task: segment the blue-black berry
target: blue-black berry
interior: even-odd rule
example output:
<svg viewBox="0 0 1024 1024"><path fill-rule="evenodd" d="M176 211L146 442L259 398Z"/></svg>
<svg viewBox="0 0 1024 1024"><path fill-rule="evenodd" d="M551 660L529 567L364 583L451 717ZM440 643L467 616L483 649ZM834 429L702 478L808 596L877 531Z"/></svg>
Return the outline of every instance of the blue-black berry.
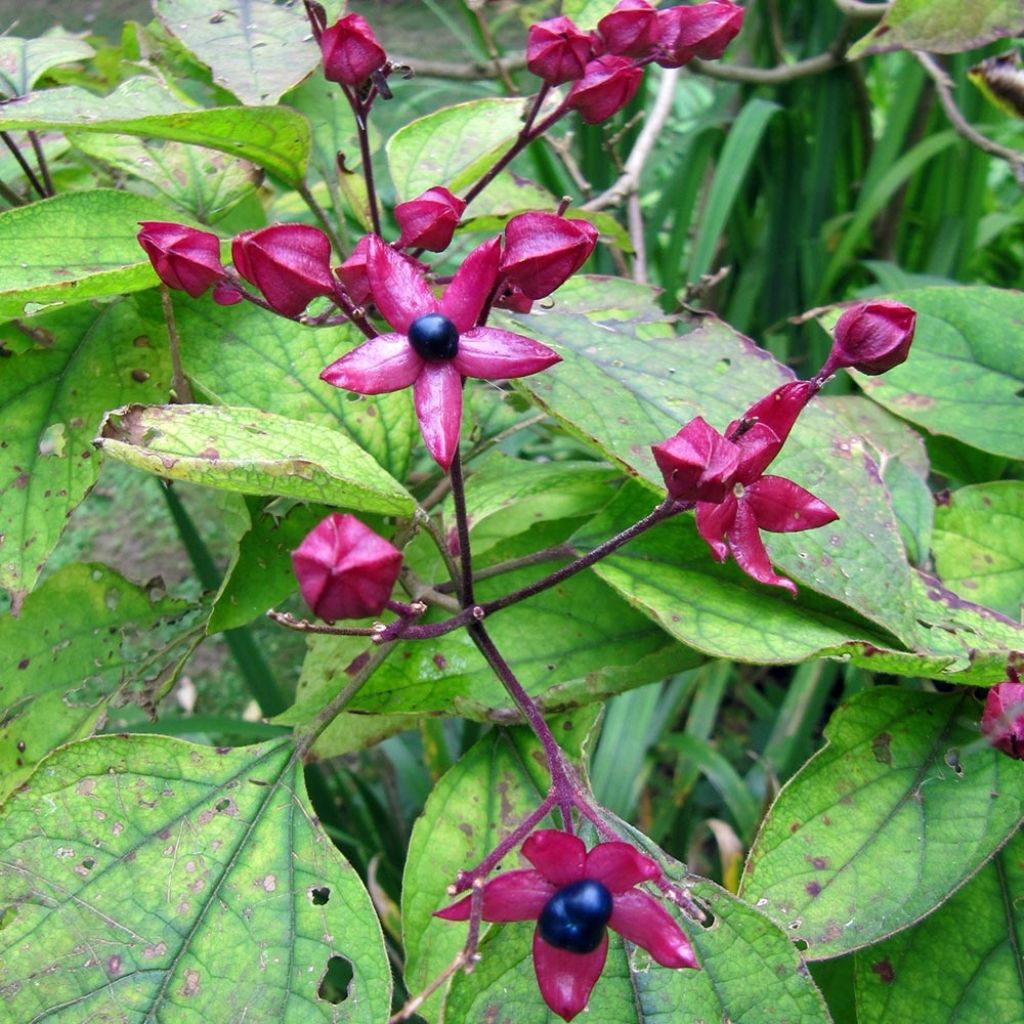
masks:
<svg viewBox="0 0 1024 1024"><path fill-rule="evenodd" d="M602 883L584 878L561 889L552 896L538 918L538 927L541 937L552 946L566 951L583 954L593 952L600 944L605 933L605 927L611 915L613 907L611 893Z"/></svg>
<svg viewBox="0 0 1024 1024"><path fill-rule="evenodd" d="M423 315L414 320L409 328L408 338L415 352L425 360L434 361L443 361L453 359L458 351L458 331L452 320L440 313L435 312Z"/></svg>

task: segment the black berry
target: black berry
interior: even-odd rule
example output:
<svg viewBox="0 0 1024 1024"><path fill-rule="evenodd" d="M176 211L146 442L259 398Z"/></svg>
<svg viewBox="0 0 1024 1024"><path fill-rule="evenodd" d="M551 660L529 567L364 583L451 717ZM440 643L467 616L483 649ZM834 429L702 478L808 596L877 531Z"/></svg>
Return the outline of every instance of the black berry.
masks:
<svg viewBox="0 0 1024 1024"><path fill-rule="evenodd" d="M605 933L605 926L611 915L613 907L611 894L603 884L594 880L583 879L561 889L548 901L537 922L541 938L556 948L575 953L590 953L599 946Z"/></svg>
<svg viewBox="0 0 1024 1024"><path fill-rule="evenodd" d="M425 360L434 361L441 361L453 359L458 351L458 331L453 322L443 314L434 312L419 316L409 327L408 338L415 352Z"/></svg>

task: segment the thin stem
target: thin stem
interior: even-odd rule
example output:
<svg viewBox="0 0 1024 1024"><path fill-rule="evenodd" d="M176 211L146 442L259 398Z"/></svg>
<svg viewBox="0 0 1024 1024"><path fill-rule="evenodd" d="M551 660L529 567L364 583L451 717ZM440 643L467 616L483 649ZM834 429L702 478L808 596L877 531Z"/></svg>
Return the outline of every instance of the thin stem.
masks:
<svg viewBox="0 0 1024 1024"><path fill-rule="evenodd" d="M11 188L0 180L0 195L12 206L16 207L25 205L25 201L14 192Z"/></svg>
<svg viewBox="0 0 1024 1024"><path fill-rule="evenodd" d="M459 597L464 608L474 604L474 593L471 554L463 475L459 450L457 446L450 471L453 502L455 506L456 524L459 546L459 558L461 583Z"/></svg>
<svg viewBox="0 0 1024 1024"><path fill-rule="evenodd" d="M368 108L361 102L353 91L346 86L342 87L354 115L361 155L362 172L367 191L367 199L373 232L382 238L381 221L374 179L367 122Z"/></svg>
<svg viewBox="0 0 1024 1024"><path fill-rule="evenodd" d="M509 148L467 192L462 198L468 206L526 146L547 131L569 111L568 106L563 102L554 112L535 126L525 125Z"/></svg>
<svg viewBox="0 0 1024 1024"><path fill-rule="evenodd" d="M9 132L0 130L0 137L15 158L31 185L41 198L48 198L48 194L23 155L19 146Z"/></svg>
<svg viewBox="0 0 1024 1024"><path fill-rule="evenodd" d="M172 376L171 389L175 401L180 404L190 404L194 401L189 383L185 375L180 354L179 339L176 328L172 301L169 288L161 283L160 288L162 308L168 335L169 348L172 365Z"/></svg>
<svg viewBox="0 0 1024 1024"><path fill-rule="evenodd" d="M570 544L563 543L517 558L508 560L474 572L474 581L478 582L482 580L548 561L573 558L576 553ZM436 587L439 592L444 593L451 589L454 585L444 582Z"/></svg>
<svg viewBox="0 0 1024 1024"><path fill-rule="evenodd" d="M835 5L843 15L852 19L874 19L879 18L886 14L890 6L888 2L873 3L862 0L834 0Z"/></svg>
<svg viewBox="0 0 1024 1024"><path fill-rule="evenodd" d="M316 200L308 186L303 181L294 187L318 221L321 227L329 239L333 248L340 258L345 255L344 248L339 237L325 211Z"/></svg>
<svg viewBox="0 0 1024 1024"><path fill-rule="evenodd" d="M284 613L271 609L266 612L267 617L279 625L294 631L307 634L375 637L380 635L383 628L367 627L338 627L324 623L317 623L302 619L297 619L289 613Z"/></svg>
<svg viewBox="0 0 1024 1024"><path fill-rule="evenodd" d="M508 94L513 96L518 94L518 89L501 61L501 56L489 27L478 6L470 4L469 8L476 22L480 36L491 59L494 67Z"/></svg>
<svg viewBox="0 0 1024 1024"><path fill-rule="evenodd" d="M30 130L27 134L34 151L43 181L47 196L51 197L55 195L55 190L43 149L38 134L34 131Z"/></svg>

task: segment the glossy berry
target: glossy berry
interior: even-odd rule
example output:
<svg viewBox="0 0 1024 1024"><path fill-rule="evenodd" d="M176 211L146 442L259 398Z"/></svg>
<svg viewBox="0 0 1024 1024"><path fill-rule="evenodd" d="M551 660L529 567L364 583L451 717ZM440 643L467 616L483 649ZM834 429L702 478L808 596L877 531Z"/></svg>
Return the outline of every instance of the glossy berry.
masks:
<svg viewBox="0 0 1024 1024"><path fill-rule="evenodd" d="M458 354L458 331L454 323L446 316L437 312L431 312L423 315L414 320L408 330L409 342L416 353L426 361L444 361L453 359Z"/></svg>
<svg viewBox="0 0 1024 1024"><path fill-rule="evenodd" d="M538 928L541 937L553 947L570 952L584 954L593 952L600 944L605 933L605 926L612 915L613 905L611 893L602 883L591 879L582 879L561 889L548 901L538 920Z"/></svg>

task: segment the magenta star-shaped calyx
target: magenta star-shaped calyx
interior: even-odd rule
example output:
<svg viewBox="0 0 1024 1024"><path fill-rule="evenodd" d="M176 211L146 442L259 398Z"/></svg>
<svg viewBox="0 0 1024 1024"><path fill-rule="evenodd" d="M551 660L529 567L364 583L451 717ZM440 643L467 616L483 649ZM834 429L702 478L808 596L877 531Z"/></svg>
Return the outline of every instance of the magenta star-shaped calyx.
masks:
<svg viewBox="0 0 1024 1024"><path fill-rule="evenodd" d="M396 391L411 385L422 436L430 453L443 469L449 470L458 445L461 422L463 378L506 379L533 374L560 361L560 356L548 347L526 337L478 323L495 288L499 271L500 239L487 240L468 255L440 298L436 298L419 269L376 236L371 235L367 244L366 269L370 291L377 309L393 330L366 341L328 366L320 377L335 386L366 395Z"/></svg>

